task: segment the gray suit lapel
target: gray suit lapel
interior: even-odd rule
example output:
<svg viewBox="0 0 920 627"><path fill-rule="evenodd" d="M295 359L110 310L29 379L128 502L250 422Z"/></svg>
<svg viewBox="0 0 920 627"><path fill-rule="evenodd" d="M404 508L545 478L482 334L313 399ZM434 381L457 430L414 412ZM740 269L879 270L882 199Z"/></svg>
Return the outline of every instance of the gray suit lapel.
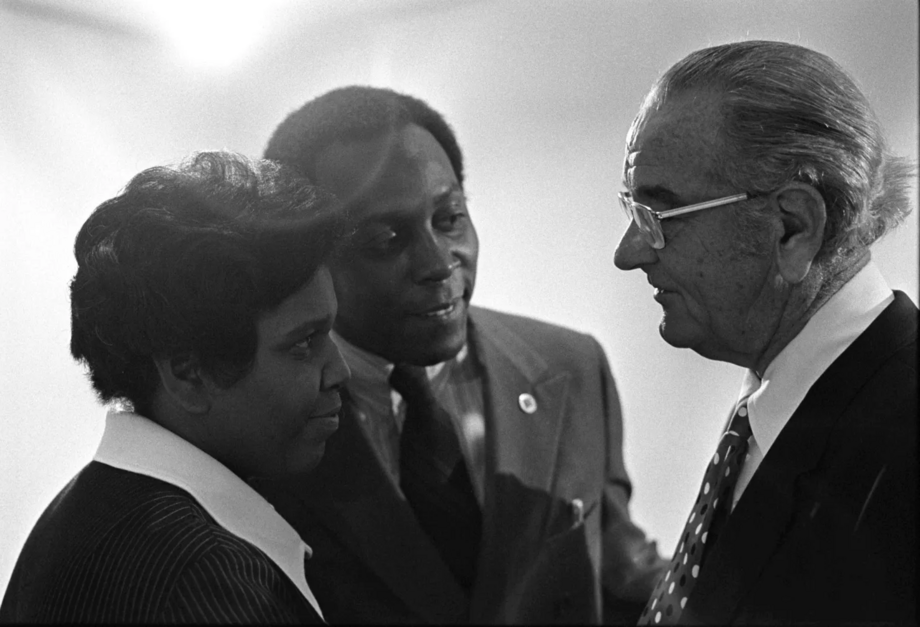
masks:
<svg viewBox="0 0 920 627"><path fill-rule="evenodd" d="M484 385L487 431L489 438L488 472L513 474L527 486L548 491L552 487L556 469L555 465L569 375L565 373L552 373L542 356L509 329L480 310L474 308L471 317L473 327L470 337L481 363L486 364ZM535 408L531 414L527 410L531 400L535 401Z"/></svg>
<svg viewBox="0 0 920 627"><path fill-rule="evenodd" d="M485 311L474 309L471 314L470 340L476 356L485 367L484 393L487 437L486 488L483 541L470 617L493 616L494 609L502 604L502 590L492 584L505 581L514 547L523 542L538 544L545 535L552 518L550 495L556 478L556 463L569 378L568 374L552 373L543 358L531 347ZM536 408L529 414L524 408L532 407L528 397L535 401Z"/></svg>

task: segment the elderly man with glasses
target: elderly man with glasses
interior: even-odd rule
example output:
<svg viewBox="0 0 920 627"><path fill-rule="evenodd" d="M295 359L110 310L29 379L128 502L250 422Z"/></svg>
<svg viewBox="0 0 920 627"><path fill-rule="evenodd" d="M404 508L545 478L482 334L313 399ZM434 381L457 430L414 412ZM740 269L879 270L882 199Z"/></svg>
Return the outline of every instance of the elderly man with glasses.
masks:
<svg viewBox="0 0 920 627"><path fill-rule="evenodd" d="M889 153L871 106L850 77L830 58L801 46L753 40L694 51L667 71L652 88L628 133L621 204L631 220L614 257L618 269L644 271L664 312L658 328L665 342L748 370L731 418L711 460L669 568L648 601L641 623L670 624L897 622L915 624L917 443L917 307L904 293L892 291L871 259L870 245L910 213L907 191L913 167Z"/></svg>

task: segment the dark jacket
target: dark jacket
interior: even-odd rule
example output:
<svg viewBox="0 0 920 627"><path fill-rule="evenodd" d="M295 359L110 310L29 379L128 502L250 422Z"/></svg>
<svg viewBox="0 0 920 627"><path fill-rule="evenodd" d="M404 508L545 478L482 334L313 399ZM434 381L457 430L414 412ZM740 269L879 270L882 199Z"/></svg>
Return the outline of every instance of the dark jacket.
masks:
<svg viewBox="0 0 920 627"><path fill-rule="evenodd" d="M259 549L225 530L186 492L167 482L93 461L68 484L43 513L22 549L0 608L0 623L28 622L93 623L183 622L188 623L323 623L317 613L287 576Z"/></svg>
<svg viewBox="0 0 920 627"><path fill-rule="evenodd" d="M681 623L712 624L817 623L838 624L859 622L916 624L917 546L917 426L918 416L917 351L918 309L902 292L895 292L895 300L814 384L769 451L738 502L711 553L681 617Z"/></svg>
<svg viewBox="0 0 920 627"><path fill-rule="evenodd" d="M257 487L315 550L306 570L311 586L329 623L456 622L586 623L599 621L603 593L606 614L615 621L635 622L662 566L655 549L629 518L627 504L631 488L622 460L622 428L619 401L605 355L596 341L587 335L526 318L475 308L471 310L470 342L485 372L486 471L483 534L476 578L470 598L465 595L418 524L398 486L387 473L358 423L355 408L346 401L338 432L328 441L324 460L305 483L285 481ZM534 396L538 407L533 414L523 411L519 398L524 393ZM574 500L581 500L583 517L579 517Z"/></svg>

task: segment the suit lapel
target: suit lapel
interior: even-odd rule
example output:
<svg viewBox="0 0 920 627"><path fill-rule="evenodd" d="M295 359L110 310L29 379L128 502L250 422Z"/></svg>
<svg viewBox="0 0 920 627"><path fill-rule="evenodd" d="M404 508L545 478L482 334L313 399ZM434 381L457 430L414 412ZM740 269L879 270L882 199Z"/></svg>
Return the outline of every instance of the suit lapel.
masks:
<svg viewBox="0 0 920 627"><path fill-rule="evenodd" d="M825 372L812 387L769 451L743 494L706 562L681 618L688 623L728 624L747 591L752 588L785 534L798 504L794 501L796 482L817 466L824 452L830 432L864 384L891 354L917 337L917 309L902 292L895 292L895 299L867 329Z"/></svg>
<svg viewBox="0 0 920 627"><path fill-rule="evenodd" d="M515 476L526 486L547 492L551 489L555 477L557 452L569 378L567 373L553 373L543 358L529 345L481 310L473 307L471 340L480 362L486 364L484 388L487 437L488 441L487 474L505 473ZM532 413L528 413L528 403L534 400Z"/></svg>
<svg viewBox="0 0 920 627"><path fill-rule="evenodd" d="M554 483L562 421L560 417L565 406L569 375L549 372L545 360L527 344L483 310L474 308L471 313L470 342L480 363L485 364L484 397L487 440L484 532L471 611L473 617L491 615L485 605L494 602L488 589L508 568L505 558L525 530L518 528L506 528L507 522L519 519L521 507L527 507L527 520L538 521L540 537L545 534L550 518L550 499L534 500L525 503L508 497L508 492L496 493L496 486L508 484L495 479L500 476L526 488L533 493L550 494ZM539 542L539 538L529 537L527 542Z"/></svg>
<svg viewBox="0 0 920 627"><path fill-rule="evenodd" d="M314 516L353 553L362 557L366 564L400 598L426 621L434 623L464 621L468 611L468 602L463 592L418 524L410 507L385 469L360 423L354 405L345 397L339 431L328 441L324 459L309 477L306 486L267 487L272 493L271 502L290 520L300 516Z"/></svg>

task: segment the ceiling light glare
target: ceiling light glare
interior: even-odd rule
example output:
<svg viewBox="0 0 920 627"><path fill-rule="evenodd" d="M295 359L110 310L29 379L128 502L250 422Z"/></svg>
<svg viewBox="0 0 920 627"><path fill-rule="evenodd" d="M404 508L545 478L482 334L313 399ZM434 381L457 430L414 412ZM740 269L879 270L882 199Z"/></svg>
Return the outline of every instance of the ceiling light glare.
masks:
<svg viewBox="0 0 920 627"><path fill-rule="evenodd" d="M262 33L265 18L264 11L264 2L249 0L157 0L148 7L154 12L161 26L186 61L197 67L212 68L228 67L243 57L254 45Z"/></svg>

